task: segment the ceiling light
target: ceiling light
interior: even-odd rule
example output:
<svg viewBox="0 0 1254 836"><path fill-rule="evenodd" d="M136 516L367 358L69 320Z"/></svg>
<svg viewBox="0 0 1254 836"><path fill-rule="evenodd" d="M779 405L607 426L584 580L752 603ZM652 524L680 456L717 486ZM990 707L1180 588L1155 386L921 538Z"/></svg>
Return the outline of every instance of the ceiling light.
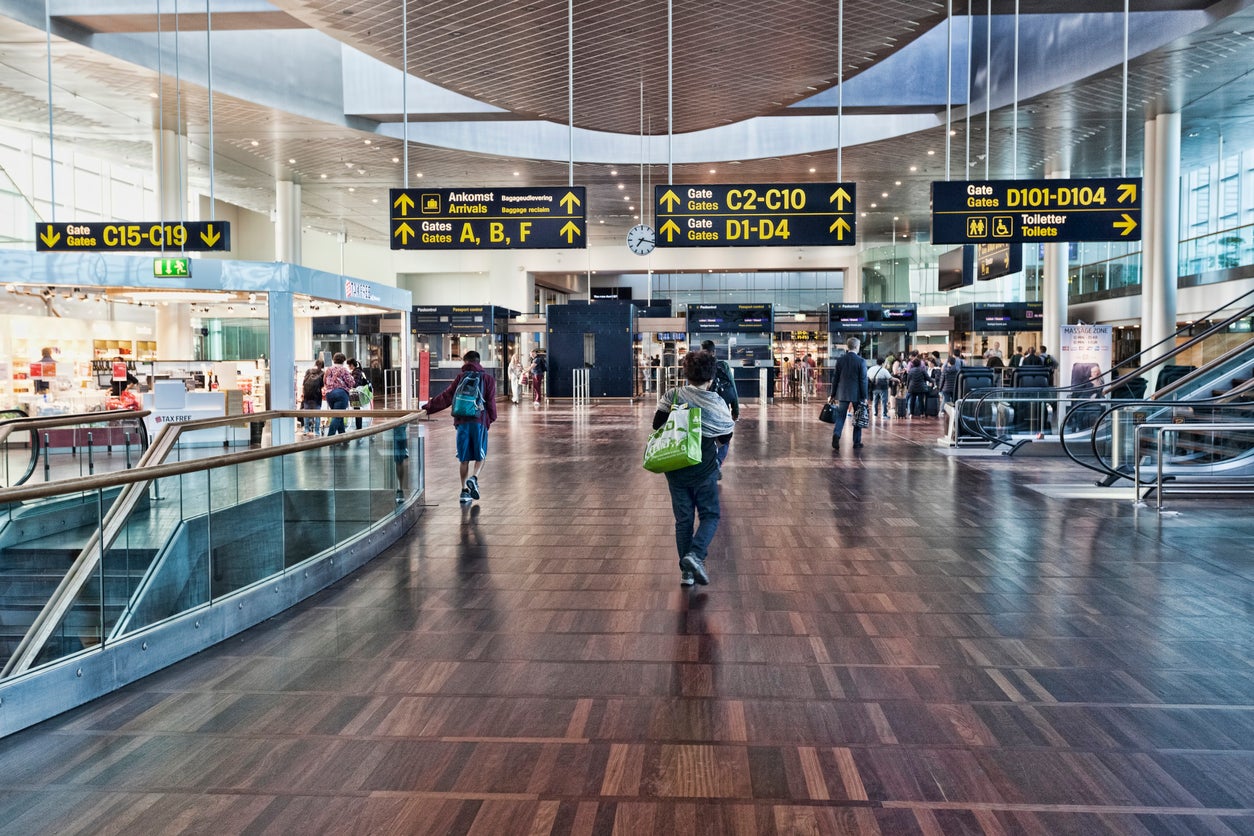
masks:
<svg viewBox="0 0 1254 836"><path fill-rule="evenodd" d="M716 173L716 169L711 168L710 170L709 168L709 174L713 175L714 174Z"/></svg>
<svg viewBox="0 0 1254 836"><path fill-rule="evenodd" d="M932 156L936 153L935 152L934 150L928 150L927 153L927 155Z"/></svg>
<svg viewBox="0 0 1254 836"><path fill-rule="evenodd" d="M918 169L918 167L913 165L908 168L912 172L916 172Z"/></svg>
<svg viewBox="0 0 1254 836"><path fill-rule="evenodd" d="M871 203L870 206L872 208L877 208L877 203Z"/></svg>
<svg viewBox="0 0 1254 836"><path fill-rule="evenodd" d="M255 140L251 140L250 143L253 147L259 146L259 141Z"/></svg>
<svg viewBox="0 0 1254 836"><path fill-rule="evenodd" d="M296 159L294 158L289 158L289 164L296 164Z"/></svg>
<svg viewBox="0 0 1254 836"><path fill-rule="evenodd" d="M398 163L400 162L400 158L398 157L393 157L392 160L393 163Z"/></svg>
<svg viewBox="0 0 1254 836"><path fill-rule="evenodd" d="M816 168L812 167L809 170L810 173L816 173Z"/></svg>
<svg viewBox="0 0 1254 836"><path fill-rule="evenodd" d="M345 166L350 169L354 168L354 163L350 162L344 162Z"/></svg>
<svg viewBox="0 0 1254 836"><path fill-rule="evenodd" d="M619 190L623 190L625 188L625 184L620 183L616 185Z"/></svg>
<svg viewBox="0 0 1254 836"><path fill-rule="evenodd" d="M365 145L370 145L372 144L372 140L370 139L365 139L364 142Z"/></svg>
<svg viewBox="0 0 1254 836"><path fill-rule="evenodd" d="M516 177L520 176L520 172L518 171L514 171L512 175Z"/></svg>
<svg viewBox="0 0 1254 836"><path fill-rule="evenodd" d="M618 173L617 169L611 169L611 172L610 172L612 176L616 176Z"/></svg>
<svg viewBox="0 0 1254 836"><path fill-rule="evenodd" d="M887 198L889 195L889 193L887 192L882 192L881 195L882 198Z"/></svg>
<svg viewBox="0 0 1254 836"><path fill-rule="evenodd" d="M348 191L351 192L355 192L355 187L349 187Z"/></svg>
<svg viewBox="0 0 1254 836"><path fill-rule="evenodd" d="M326 179L328 175L325 173L323 173L319 175L321 179Z"/></svg>
<svg viewBox="0 0 1254 836"><path fill-rule="evenodd" d="M896 180L895 183L896 186L900 186L901 185L901 181L900 180Z"/></svg>

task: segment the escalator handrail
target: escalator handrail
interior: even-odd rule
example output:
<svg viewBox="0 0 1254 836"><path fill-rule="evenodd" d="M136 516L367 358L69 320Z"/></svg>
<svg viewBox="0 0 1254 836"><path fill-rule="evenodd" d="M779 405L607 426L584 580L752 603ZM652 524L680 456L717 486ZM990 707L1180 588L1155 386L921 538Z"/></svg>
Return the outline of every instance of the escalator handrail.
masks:
<svg viewBox="0 0 1254 836"><path fill-rule="evenodd" d="M1098 448L1098 431L1113 413L1126 409L1138 408L1153 409L1172 409L1202 407L1220 408L1247 411L1254 411L1254 404L1246 403L1229 403L1224 401L1226 395L1214 398L1168 401L1145 399L1108 402L1108 405L1097 418L1089 435L1088 442L1095 464L1080 460L1069 450L1065 438L1065 422L1059 422L1059 441L1064 451L1073 461L1082 466L1101 474L1121 479L1133 479L1132 474L1117 470L1104 464L1103 457Z"/></svg>

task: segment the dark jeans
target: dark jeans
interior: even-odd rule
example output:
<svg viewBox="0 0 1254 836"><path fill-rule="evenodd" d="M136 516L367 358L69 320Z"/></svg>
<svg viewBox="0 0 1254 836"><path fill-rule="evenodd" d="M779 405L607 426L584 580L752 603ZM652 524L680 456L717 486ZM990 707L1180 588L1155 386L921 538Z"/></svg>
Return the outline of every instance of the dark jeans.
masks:
<svg viewBox="0 0 1254 836"><path fill-rule="evenodd" d="M833 429L833 434L834 438L840 438L850 407L855 402L845 401L839 401L836 406L835 423ZM853 432L853 444L861 444L862 438L862 429L855 424Z"/></svg>
<svg viewBox="0 0 1254 836"><path fill-rule="evenodd" d="M326 396L328 409L335 410L345 410L349 408L349 396L347 391L341 388L336 388L329 391ZM342 417L335 417L330 420L327 436L341 434L346 431L345 422Z"/></svg>
<svg viewBox="0 0 1254 836"><path fill-rule="evenodd" d="M909 393L908 412L909 415L923 417L925 410L926 393Z"/></svg>
<svg viewBox="0 0 1254 836"><path fill-rule="evenodd" d="M874 389L872 393L873 398L871 412L872 416L879 414L885 418L889 418L889 391L886 389Z"/></svg>
<svg viewBox="0 0 1254 836"><path fill-rule="evenodd" d="M675 522L676 545L680 559L690 553L703 561L717 529L720 516L719 491L717 480L717 471L713 471L707 480L696 486L677 485L668 480ZM694 534L694 520L698 521Z"/></svg>

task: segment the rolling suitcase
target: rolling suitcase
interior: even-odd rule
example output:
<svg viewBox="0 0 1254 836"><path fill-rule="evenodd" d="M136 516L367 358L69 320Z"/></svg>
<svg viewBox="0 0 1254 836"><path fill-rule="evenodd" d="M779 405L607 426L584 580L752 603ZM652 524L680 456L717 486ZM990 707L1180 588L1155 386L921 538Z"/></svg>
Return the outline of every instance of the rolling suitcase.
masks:
<svg viewBox="0 0 1254 836"><path fill-rule="evenodd" d="M924 410L925 417L938 417L940 410L940 395L936 392L930 392L925 395Z"/></svg>
<svg viewBox="0 0 1254 836"><path fill-rule="evenodd" d="M907 399L904 397L896 397L895 402L896 418L903 419L907 417Z"/></svg>

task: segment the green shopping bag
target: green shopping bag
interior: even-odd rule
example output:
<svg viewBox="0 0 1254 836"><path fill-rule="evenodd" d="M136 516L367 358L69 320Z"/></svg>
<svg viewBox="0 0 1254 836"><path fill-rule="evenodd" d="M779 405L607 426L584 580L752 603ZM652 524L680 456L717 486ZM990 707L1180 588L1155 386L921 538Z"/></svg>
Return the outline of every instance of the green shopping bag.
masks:
<svg viewBox="0 0 1254 836"><path fill-rule="evenodd" d="M698 464L702 461L701 408L681 404L673 404L665 423L650 436L643 456L643 465L646 470L657 473L664 473Z"/></svg>

